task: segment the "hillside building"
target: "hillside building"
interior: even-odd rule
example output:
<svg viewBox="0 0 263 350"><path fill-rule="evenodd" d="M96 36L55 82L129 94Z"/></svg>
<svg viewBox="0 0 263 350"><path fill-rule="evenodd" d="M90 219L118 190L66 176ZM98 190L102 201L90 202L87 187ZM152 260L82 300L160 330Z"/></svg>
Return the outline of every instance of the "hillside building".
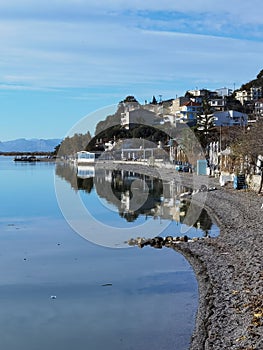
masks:
<svg viewBox="0 0 263 350"><path fill-rule="evenodd" d="M232 110L228 110L230 111L213 112L214 120L214 125L217 126L247 126L248 124L248 116L247 114Z"/></svg>

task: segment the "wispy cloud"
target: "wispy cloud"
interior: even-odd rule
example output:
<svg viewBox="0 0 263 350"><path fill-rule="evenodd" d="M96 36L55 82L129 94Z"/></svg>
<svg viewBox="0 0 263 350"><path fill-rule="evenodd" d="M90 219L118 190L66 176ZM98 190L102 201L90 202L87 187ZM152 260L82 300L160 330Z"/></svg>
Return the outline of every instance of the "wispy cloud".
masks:
<svg viewBox="0 0 263 350"><path fill-rule="evenodd" d="M129 2L121 0L110 1L102 0L98 2L79 0L70 0L66 1L56 0L50 2L27 0L21 1L13 0L0 4L0 41L2 52L0 60L2 88L12 89L63 88L78 88L102 86L124 87L135 83L139 86L172 85L177 89L182 80L193 85L208 81L218 84L234 81L241 83L261 70L263 49L262 36L263 31L261 14L262 2L255 0L243 3L237 0L216 2L197 0L193 2L163 1L137 1Z"/></svg>
<svg viewBox="0 0 263 350"><path fill-rule="evenodd" d="M0 2L0 15L4 18L30 18L63 20L70 19L86 19L91 15L111 15L123 13L129 11L134 14L139 12L150 13L162 12L167 13L177 12L186 15L186 16L200 14L204 15L208 14L215 15L223 19L223 16L231 16L232 22L240 21L244 24L262 24L262 15L261 17L262 4L261 0L252 0L248 2L237 0L226 1L228 0L215 1L207 0L199 0L184 2L180 1L168 0L159 1L155 0L147 0L143 1L139 0L128 1L124 0L101 0L96 2L93 0L53 0L52 3L42 0L36 2L35 0L10 0L9 2Z"/></svg>

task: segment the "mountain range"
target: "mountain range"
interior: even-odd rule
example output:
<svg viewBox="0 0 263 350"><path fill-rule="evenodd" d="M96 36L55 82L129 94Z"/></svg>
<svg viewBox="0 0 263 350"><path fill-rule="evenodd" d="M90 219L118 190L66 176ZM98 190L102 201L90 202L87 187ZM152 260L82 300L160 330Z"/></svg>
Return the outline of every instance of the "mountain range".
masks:
<svg viewBox="0 0 263 350"><path fill-rule="evenodd" d="M53 152L55 147L61 142L61 139L25 139L23 138L19 139L0 142L0 152Z"/></svg>

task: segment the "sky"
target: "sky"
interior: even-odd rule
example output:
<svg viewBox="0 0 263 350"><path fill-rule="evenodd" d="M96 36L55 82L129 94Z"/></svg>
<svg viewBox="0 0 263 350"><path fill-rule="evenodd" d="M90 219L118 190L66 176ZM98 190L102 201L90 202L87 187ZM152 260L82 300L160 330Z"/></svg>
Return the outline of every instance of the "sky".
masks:
<svg viewBox="0 0 263 350"><path fill-rule="evenodd" d="M135 0L131 1L123 0L44 0L0 0L0 142L20 138L62 138L84 117L89 121L86 126L92 134L97 121L105 118L108 110L114 110L115 106L128 95L134 95L139 102L143 103L152 99L153 95L164 100L184 95L187 90L198 88L216 89L221 87L238 88L243 84L255 78L263 66L263 0L242 1L238 0L222 0L218 1L206 0L184 1L174 0Z"/></svg>

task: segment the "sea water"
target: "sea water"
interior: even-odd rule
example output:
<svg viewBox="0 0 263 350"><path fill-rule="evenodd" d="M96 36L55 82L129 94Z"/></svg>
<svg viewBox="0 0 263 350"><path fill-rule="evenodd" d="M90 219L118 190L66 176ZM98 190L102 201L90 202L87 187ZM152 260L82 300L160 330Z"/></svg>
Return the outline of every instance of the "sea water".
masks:
<svg viewBox="0 0 263 350"><path fill-rule="evenodd" d="M64 168L72 173L77 185L73 184L55 163L26 163L14 162L12 157L0 157L0 187L1 191L0 214L0 349L9 350L51 350L140 349L171 349L184 350L188 348L193 330L198 303L197 283L193 271L188 263L181 255L170 249L161 249L128 247L126 237L131 233L125 229L139 226L143 232L145 221L153 221L155 226L161 225L160 231L168 233L175 230L181 224L166 217L162 218L150 204L142 210L137 208L136 215L127 221L127 203L123 200L130 195L126 190L124 198L119 188L114 192L118 204L98 194L103 186L98 185L104 178L88 180L82 177L78 178L75 170ZM78 231L61 204L61 189L65 195L64 200L78 197L98 224L96 232L90 232L93 224L85 218L86 235ZM120 231L117 237L108 239L115 227L126 232L122 238ZM210 234L215 234L217 230L216 225L208 225ZM193 227L194 233L201 236L207 234L200 229ZM68 203L69 212L78 212ZM152 190L156 199L160 192ZM168 221L174 226L170 227L166 225Z"/></svg>

